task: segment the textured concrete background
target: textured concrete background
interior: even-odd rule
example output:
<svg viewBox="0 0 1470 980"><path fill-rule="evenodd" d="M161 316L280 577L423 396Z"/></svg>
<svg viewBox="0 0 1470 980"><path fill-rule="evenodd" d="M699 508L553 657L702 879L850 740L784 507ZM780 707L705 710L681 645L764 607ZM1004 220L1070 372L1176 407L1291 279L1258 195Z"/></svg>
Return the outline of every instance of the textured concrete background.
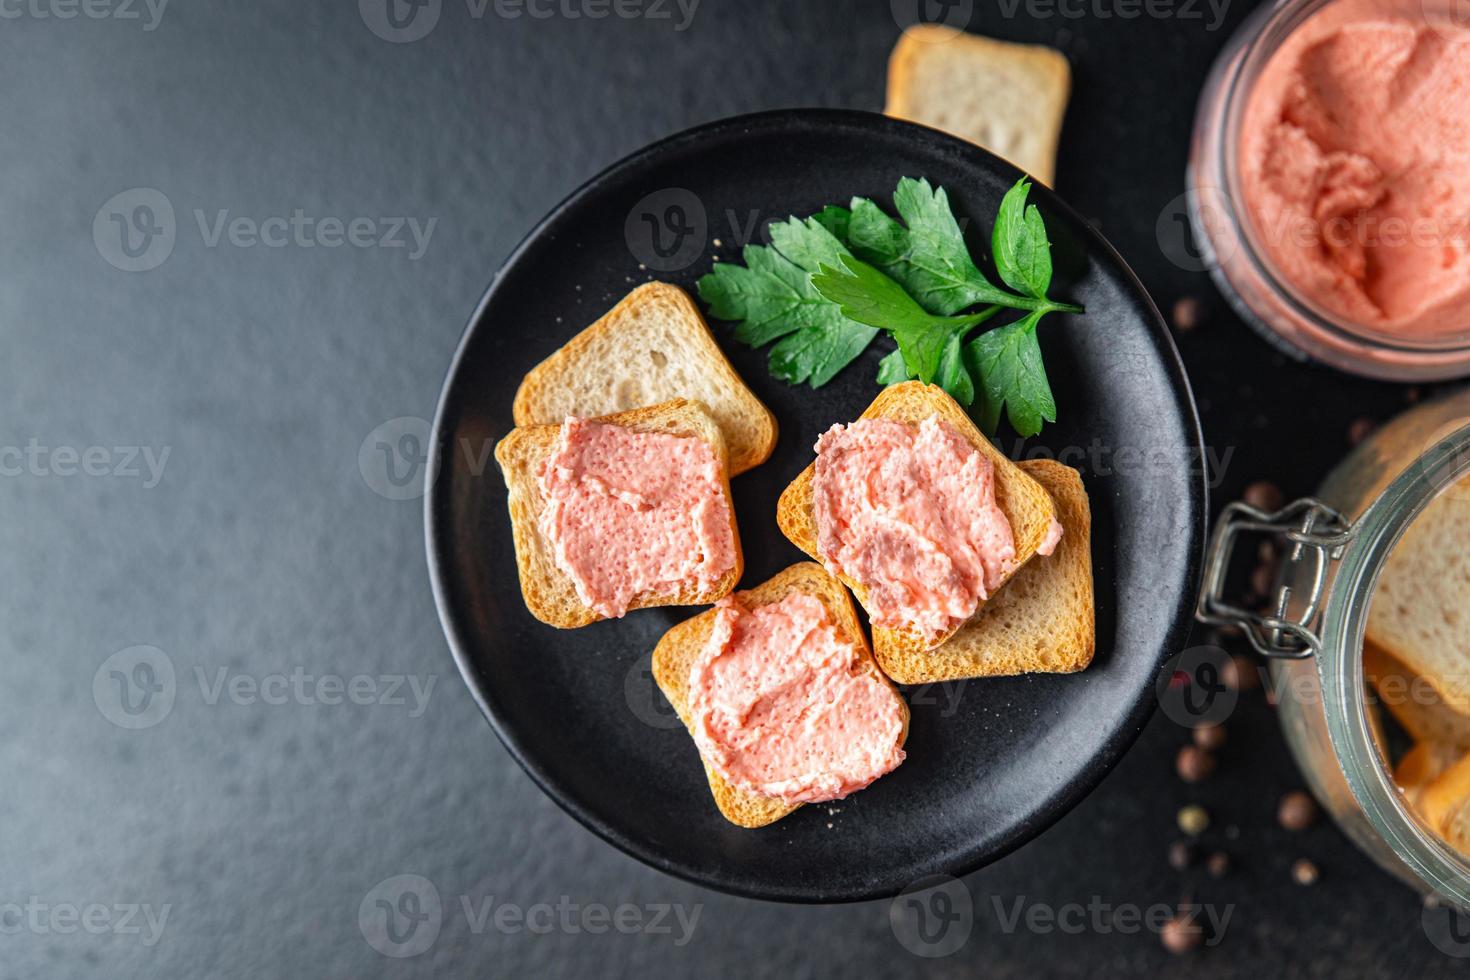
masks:
<svg viewBox="0 0 1470 980"><path fill-rule="evenodd" d="M633 7L646 15L593 20L559 0L545 19L445 0L427 37L398 44L371 2L96 1L8 0L0 8L0 327L0 563L0 967L0 977L437 976L933 973L946 976L1261 976L1434 975L1453 965L1425 937L1418 898L1369 865L1328 825L1293 838L1274 827L1275 800L1298 781L1259 694L1244 700L1214 780L1190 790L1171 771L1184 732L1161 715L1102 789L1029 847L968 879L975 929L956 954L926 961L897 941L885 902L837 908L784 908L712 894L641 867L567 819L511 762L475 709L441 637L424 567L420 508L358 452L385 421L429 416L463 324L500 261L539 217L586 177L658 136L733 113L796 105L881 108L885 56L898 34L904 3L732 2ZM1166 309L1184 293L1204 298L1208 322L1181 340L1212 448L1229 454L1217 503L1263 475L1300 494L1343 452L1350 420L1396 412L1404 391L1285 362L1231 317L1204 278L1168 259L1195 97L1210 60L1250 5L1240 0L1216 15L1120 18L1104 6L976 4L972 30L1063 47L1077 74L1057 187L1114 241ZM1087 924L1078 932L1005 927L1014 908L1152 904L1189 898L1233 909L1222 943L1183 962L1166 956L1155 937ZM1237 870L1221 881L1170 871L1164 859L1178 807L1198 799L1216 814L1211 841L1232 851ZM379 899L407 914L400 874L432 881L441 903L437 937L413 958L383 956ZM1324 869L1317 888L1294 886L1286 869L1304 855ZM627 928L594 934L575 925L600 908Z"/></svg>

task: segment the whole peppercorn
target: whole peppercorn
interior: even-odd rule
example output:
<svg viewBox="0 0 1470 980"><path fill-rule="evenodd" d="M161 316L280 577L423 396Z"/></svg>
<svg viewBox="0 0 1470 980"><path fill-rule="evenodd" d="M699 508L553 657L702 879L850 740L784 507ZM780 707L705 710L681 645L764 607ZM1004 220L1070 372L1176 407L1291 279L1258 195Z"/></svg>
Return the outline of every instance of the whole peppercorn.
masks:
<svg viewBox="0 0 1470 980"><path fill-rule="evenodd" d="M1315 802L1310 795L1302 791L1294 791L1282 797L1278 809L1278 821L1283 828L1295 832L1305 830L1314 823L1317 815L1317 808Z"/></svg>
<svg viewBox="0 0 1470 980"><path fill-rule="evenodd" d="M1178 813L1176 819L1180 830L1191 837L1197 837L1208 828L1210 821L1207 811L1195 803L1182 808Z"/></svg>
<svg viewBox="0 0 1470 980"><path fill-rule="evenodd" d="M1273 512L1278 510L1282 507L1284 500L1282 492L1276 485L1268 481L1258 481L1251 484L1245 489L1243 499L1246 504L1259 510L1267 512Z"/></svg>
<svg viewBox="0 0 1470 980"><path fill-rule="evenodd" d="M1299 859L1293 863L1291 870L1292 878L1299 886L1313 886L1320 878L1320 871L1314 863L1306 859Z"/></svg>
<svg viewBox="0 0 1470 980"><path fill-rule="evenodd" d="M1176 757L1176 771L1181 779L1189 783L1198 783L1207 778L1215 769L1215 760L1210 753L1193 744L1182 746Z"/></svg>
<svg viewBox="0 0 1470 980"><path fill-rule="evenodd" d="M1172 315L1174 326L1181 332L1189 332L1196 328L1201 322L1203 318L1203 306L1197 298L1192 296L1187 296L1178 300L1173 308Z"/></svg>
<svg viewBox="0 0 1470 980"><path fill-rule="evenodd" d="M1191 841L1185 840L1176 840L1171 844L1168 854L1168 860L1171 867L1177 871L1183 871L1192 866L1197 860L1199 851L1197 845Z"/></svg>
<svg viewBox="0 0 1470 980"><path fill-rule="evenodd" d="M1220 679L1229 689L1240 692L1253 690L1260 686L1260 678L1255 663L1246 655L1234 654L1222 666Z"/></svg>
<svg viewBox="0 0 1470 980"><path fill-rule="evenodd" d="M1165 948L1173 954L1180 955L1190 952L1199 946L1203 939L1202 930L1190 915L1181 913L1167 921L1161 929L1160 938Z"/></svg>
<svg viewBox="0 0 1470 980"><path fill-rule="evenodd" d="M1356 446L1364 441L1377 427L1377 423L1370 418L1360 417L1351 423L1348 430L1348 440L1350 445Z"/></svg>
<svg viewBox="0 0 1470 980"><path fill-rule="evenodd" d="M1207 868L1210 875L1215 878L1222 878L1229 873L1231 866L1230 857L1224 852L1216 852L1210 856L1207 862Z"/></svg>
<svg viewBox="0 0 1470 980"><path fill-rule="evenodd" d="M1214 752L1223 747L1227 739L1227 733L1223 725L1215 724L1200 726L1193 729L1192 736L1195 745L1208 752Z"/></svg>

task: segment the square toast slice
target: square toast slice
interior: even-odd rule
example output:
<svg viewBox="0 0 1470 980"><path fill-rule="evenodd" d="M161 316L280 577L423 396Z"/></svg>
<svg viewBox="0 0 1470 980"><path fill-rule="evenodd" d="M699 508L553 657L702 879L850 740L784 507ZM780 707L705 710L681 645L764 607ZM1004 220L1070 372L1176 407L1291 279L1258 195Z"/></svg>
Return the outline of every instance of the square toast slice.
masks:
<svg viewBox="0 0 1470 980"><path fill-rule="evenodd" d="M1445 743L1470 752L1470 715L1462 714L1441 698L1427 680L1370 640L1365 640L1363 658L1364 676L1378 691L1379 701L1409 734L1421 742Z"/></svg>
<svg viewBox="0 0 1470 980"><path fill-rule="evenodd" d="M607 313L531 370L523 379L512 404L516 425L561 424L568 416L596 417L682 398L700 401L719 424L729 451L729 474L735 476L767 460L776 444L777 427L774 415L753 393L726 358L694 302L682 289L665 283L653 282L637 287Z"/></svg>
<svg viewBox="0 0 1470 980"><path fill-rule="evenodd" d="M886 114L939 129L993 151L1049 187L1054 183L1060 135L1071 88L1071 68L1064 54L1046 46L1010 43L962 32L942 25L925 24L907 29L890 55Z"/></svg>
<svg viewBox="0 0 1470 980"><path fill-rule="evenodd" d="M1470 856L1470 755L1466 755L1434 777L1411 796L1422 819L1463 855Z"/></svg>
<svg viewBox="0 0 1470 980"><path fill-rule="evenodd" d="M752 608L777 602L794 591L814 596L822 602L838 631L858 648L865 668L891 687L875 663L851 599L840 583L818 564L804 562L789 567L763 583L739 595ZM688 678L694 662L708 641L714 626L717 611L711 609L670 629L659 642L651 658L654 679L692 736L692 720L689 710ZM718 809L730 822L745 828L759 828L775 822L803 805L757 795L735 788L702 759L707 778ZM907 738L909 719L908 705L900 699L904 714L903 740Z"/></svg>
<svg viewBox="0 0 1470 980"><path fill-rule="evenodd" d="M605 618L584 605L570 577L556 563L553 546L541 532L538 519L545 506L539 476L542 462L553 452L561 428L559 424L516 427L496 445L495 455L506 481L515 550L522 593L529 611L544 623L564 630L582 627ZM721 464L723 489L728 503L737 559L731 570L710 590L702 592L687 587L670 594L647 593L634 597L629 610L658 606L712 604L732 591L743 573L743 557L729 484L728 458L722 434L713 417L697 403L680 399L657 405L600 417L599 421L642 432L659 432L701 439L712 447Z"/></svg>
<svg viewBox="0 0 1470 980"><path fill-rule="evenodd" d="M996 448L981 434L962 407L937 386L910 381L885 388L859 418L883 418L915 425L931 416L938 416L981 452L994 466L996 501L1012 527L1019 568L1035 555L1057 513L1056 503L1041 485ZM932 675L923 655L948 639L954 632L931 639L914 629L873 627L874 655L887 676L903 684L922 683L941 678ZM801 550L819 562L812 482L816 466L812 463L784 490L778 502L777 521L783 533ZM866 588L844 577L843 582L866 608Z"/></svg>
<svg viewBox="0 0 1470 980"><path fill-rule="evenodd" d="M1085 669L1094 658L1096 639L1090 504L1080 474L1071 467L1049 459L1019 462L1020 468L1038 482L1055 501L1064 534L1052 556L1037 556L1027 563L948 640L938 648L918 655L923 663L905 660L902 672L908 676L923 675L926 681L1019 675L1032 672L1069 673Z"/></svg>
<svg viewBox="0 0 1470 980"><path fill-rule="evenodd" d="M1470 505L1470 481L1464 481L1437 497L1415 520L1395 546L1383 568L1370 606L1366 633L1368 640L1411 672L1421 676L1438 691L1446 705L1462 715L1470 715L1470 646L1465 642L1470 631Z"/></svg>

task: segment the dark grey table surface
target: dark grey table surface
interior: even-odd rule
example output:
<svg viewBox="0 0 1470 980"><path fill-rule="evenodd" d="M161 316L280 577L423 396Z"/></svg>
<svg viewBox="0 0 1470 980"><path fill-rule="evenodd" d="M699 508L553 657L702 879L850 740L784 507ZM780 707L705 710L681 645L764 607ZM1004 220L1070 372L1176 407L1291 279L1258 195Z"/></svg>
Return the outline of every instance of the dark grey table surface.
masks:
<svg viewBox="0 0 1470 980"><path fill-rule="evenodd" d="M463 324L501 260L538 218L585 178L643 144L693 124L747 111L798 105L882 108L885 56L917 3L765 2L633 3L600 20L596 0L538 4L550 17L503 16L520 8L445 0L427 37L393 44L373 3L199 0L6 0L0 4L0 325L0 504L0 778L0 977L685 975L1218 976L1441 975L1453 965L1426 940L1418 898L1361 857L1330 824L1293 836L1274 826L1276 800L1299 781L1259 694L1237 709L1217 776L1191 789L1172 773L1184 732L1160 714L1103 787L1031 845L964 881L975 907L970 939L951 957L921 959L895 938L887 901L842 907L780 907L715 894L644 868L589 834L544 797L502 749L461 683L439 628L423 560L421 508L373 466L373 433L388 420L429 417ZM1250 3L1163 4L1169 15L1126 18L1130 3L975 3L972 30L1061 46L1076 70L1057 187L1126 255L1165 310L1184 294L1203 298L1207 322L1179 340L1220 469L1216 504L1262 476L1303 494L1343 451L1353 418L1391 416L1410 394L1286 361L1231 317L1202 274L1181 268L1165 215L1178 205L1194 101L1210 61ZM1180 960L1093 908L1146 907L1187 897L1231 914L1220 944ZM1207 841L1232 853L1235 870L1221 881L1165 864L1178 807L1195 800L1215 815ZM413 958L372 928L383 902L431 915L426 880L438 895L437 935ZM1316 888L1293 885L1287 869L1300 856L1322 867ZM428 28L437 0L406 31ZM130 226L130 255L112 214Z"/></svg>

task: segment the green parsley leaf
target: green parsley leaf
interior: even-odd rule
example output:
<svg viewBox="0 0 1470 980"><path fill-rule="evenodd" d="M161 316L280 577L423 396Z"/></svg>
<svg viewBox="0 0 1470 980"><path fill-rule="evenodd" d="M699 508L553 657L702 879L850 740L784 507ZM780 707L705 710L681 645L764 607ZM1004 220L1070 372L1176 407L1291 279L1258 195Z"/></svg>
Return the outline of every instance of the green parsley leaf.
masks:
<svg viewBox="0 0 1470 980"><path fill-rule="evenodd" d="M937 383L957 402L967 408L972 405L975 397L975 390L970 370L964 361L961 333L954 333L947 341L941 357L937 379Z"/></svg>
<svg viewBox="0 0 1470 980"><path fill-rule="evenodd" d="M738 322L735 335L740 342L756 347L779 340L769 356L772 374L791 383L809 382L814 388L823 385L864 351L879 330L844 317L837 306L820 295L811 284L811 274L825 264L840 263L850 252L819 219L790 219L770 226L772 246L748 246L743 250L744 266L718 262L698 283L698 291L715 318Z"/></svg>
<svg viewBox="0 0 1470 980"><path fill-rule="evenodd" d="M1044 300L1052 278L1052 265L1049 242L1044 223L1036 206L1026 204L1030 183L1023 178L1007 192L1000 206L993 232L993 254L997 269L1003 281L1014 290Z"/></svg>
<svg viewBox="0 0 1470 980"><path fill-rule="evenodd" d="M877 378L878 383L885 386L901 383L911 379L904 361L902 351L895 349L880 362Z"/></svg>
<svg viewBox="0 0 1470 980"><path fill-rule="evenodd" d="M887 329L894 335L910 375L930 384L938 373L945 348L952 336L961 336L975 325L995 314L997 307L965 316L946 317L931 315L895 281L867 263L848 255L843 257L841 269L824 265L811 281L819 293L839 306L844 316L857 322Z"/></svg>
<svg viewBox="0 0 1470 980"><path fill-rule="evenodd" d="M946 316L979 303L1008 305L1014 299L990 283L973 262L943 188L934 189L927 180L902 179L894 195L894 204L907 227L887 215L871 200L859 198L853 200L848 239L855 254L897 280L930 312Z"/></svg>
<svg viewBox="0 0 1470 980"><path fill-rule="evenodd" d="M980 382L981 409L979 422L987 433L995 433L1003 407L1015 431L1024 437L1034 436L1041 431L1043 421L1056 422L1056 409L1035 331L1044 311L1034 311L1022 319L987 332L966 345L965 351L971 369Z"/></svg>
<svg viewBox="0 0 1470 980"><path fill-rule="evenodd" d="M812 217L841 242L849 247L851 213L849 209L834 205L830 205Z"/></svg>

